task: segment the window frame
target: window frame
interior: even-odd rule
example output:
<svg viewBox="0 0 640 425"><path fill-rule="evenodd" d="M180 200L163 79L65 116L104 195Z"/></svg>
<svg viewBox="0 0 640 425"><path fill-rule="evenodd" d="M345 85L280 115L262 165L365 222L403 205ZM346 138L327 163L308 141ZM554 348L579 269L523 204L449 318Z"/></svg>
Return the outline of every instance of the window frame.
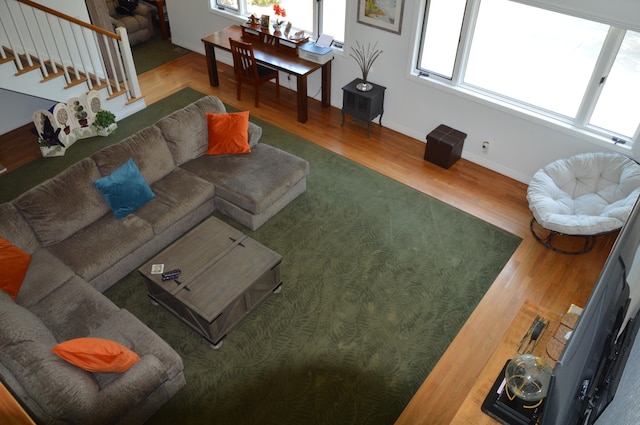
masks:
<svg viewBox="0 0 640 425"><path fill-rule="evenodd" d="M218 0L209 0L210 9L215 12L220 12L231 15L237 16L239 18L246 19L250 16L247 6L247 0L237 0L238 5L237 9L232 7L218 4ZM311 32L312 38L317 39L322 32L323 14L323 8L324 4L322 0L314 0L313 13L313 28ZM334 48L342 49L344 44L344 40L335 39L333 45ZM346 25L344 26L345 37L346 39Z"/></svg>
<svg viewBox="0 0 640 425"><path fill-rule="evenodd" d="M533 120L591 141L608 146L617 145L640 154L640 143L635 143L640 135L640 123L632 137L623 135L591 125L589 121L598 101L598 97L605 84L598 84L602 76L608 76L627 30L608 24L609 31L593 71L589 84L574 118L565 117L554 113L465 83L464 78L470 53L475 27L479 12L481 0L467 0L460 35L454 66L451 78L420 68L425 29L427 25L430 1L422 0L418 6L420 15L416 27L414 51L410 59L410 76L428 84L453 90L457 93L488 104L519 116L524 115ZM553 12L574 16L569 13L548 9ZM575 16L582 19L594 20L581 16Z"/></svg>

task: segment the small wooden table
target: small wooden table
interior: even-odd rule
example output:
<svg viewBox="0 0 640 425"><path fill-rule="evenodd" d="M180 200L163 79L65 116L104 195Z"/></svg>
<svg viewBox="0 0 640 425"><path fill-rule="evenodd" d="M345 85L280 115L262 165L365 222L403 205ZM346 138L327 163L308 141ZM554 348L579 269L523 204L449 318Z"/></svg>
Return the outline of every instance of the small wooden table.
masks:
<svg viewBox="0 0 640 425"><path fill-rule="evenodd" d="M284 51L282 47L285 43L279 42L277 47L259 42L252 42L255 58L259 63L295 76L297 84L297 117L299 122L304 123L308 118L308 98L307 81L308 75L318 70L322 71L321 103L323 107L329 107L331 95L331 59L323 65L299 58L294 47L290 48L291 52ZM227 51L231 51L230 47L229 38L242 40L242 28L238 25L233 25L202 38L205 48L210 84L215 87L219 86L219 80L215 52L215 47Z"/></svg>
<svg viewBox="0 0 640 425"><path fill-rule="evenodd" d="M151 299L166 308L207 339L215 349L219 347L224 337L234 328L270 294L278 291L282 282L280 278L280 265L282 256L212 216L193 229L139 268L140 272L145 279ZM181 273L176 280L163 281L160 274L151 274L152 264L164 264L164 271L180 269Z"/></svg>
<svg viewBox="0 0 640 425"><path fill-rule="evenodd" d="M350 114L355 117L363 120L367 122L367 136L370 137L370 125L372 120L379 115L379 124L381 127L381 121L384 110L384 98L386 87L368 82L374 87L368 91L361 91L356 87L360 84L365 82L361 79L356 79L342 88L343 92L342 125L344 127L345 119L345 114Z"/></svg>

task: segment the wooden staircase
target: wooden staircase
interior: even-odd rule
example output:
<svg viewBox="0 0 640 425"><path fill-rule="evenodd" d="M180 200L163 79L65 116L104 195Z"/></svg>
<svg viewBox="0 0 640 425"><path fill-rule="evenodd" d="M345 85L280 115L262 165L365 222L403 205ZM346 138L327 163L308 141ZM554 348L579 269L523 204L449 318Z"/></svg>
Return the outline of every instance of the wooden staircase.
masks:
<svg viewBox="0 0 640 425"><path fill-rule="evenodd" d="M126 30L118 27L113 33L29 0L0 0L0 88L65 104L69 98L85 96L91 90L99 91L104 107L114 113L118 120L137 112L146 106L140 90Z"/></svg>

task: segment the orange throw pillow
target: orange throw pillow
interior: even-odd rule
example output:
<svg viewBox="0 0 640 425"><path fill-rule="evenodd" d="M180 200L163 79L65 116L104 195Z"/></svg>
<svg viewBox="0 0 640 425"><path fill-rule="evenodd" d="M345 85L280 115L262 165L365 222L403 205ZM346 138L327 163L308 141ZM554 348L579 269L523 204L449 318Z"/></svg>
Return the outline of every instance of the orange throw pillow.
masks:
<svg viewBox="0 0 640 425"><path fill-rule="evenodd" d="M208 128L208 146L207 155L231 154L237 154L250 153L251 151L248 140L249 110L243 112L223 114L206 113Z"/></svg>
<svg viewBox="0 0 640 425"><path fill-rule="evenodd" d="M103 372L120 373L126 371L140 359L139 355L117 342L105 339L88 337L74 339L63 342L57 345L50 350L68 362L90 372Z"/></svg>
<svg viewBox="0 0 640 425"><path fill-rule="evenodd" d="M0 266L4 271L0 276L0 288L7 293L14 299L16 299L24 279L31 260L31 255L27 253L0 237Z"/></svg>

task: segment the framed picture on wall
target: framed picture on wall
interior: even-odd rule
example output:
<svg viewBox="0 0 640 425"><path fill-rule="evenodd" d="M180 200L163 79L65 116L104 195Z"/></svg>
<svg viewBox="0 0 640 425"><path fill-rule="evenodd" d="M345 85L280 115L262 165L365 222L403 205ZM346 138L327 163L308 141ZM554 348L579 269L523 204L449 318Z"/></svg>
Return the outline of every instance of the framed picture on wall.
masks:
<svg viewBox="0 0 640 425"><path fill-rule="evenodd" d="M404 0L358 0L358 6L357 21L362 24L367 25L398 34L401 33L402 20L403 14Z"/></svg>

